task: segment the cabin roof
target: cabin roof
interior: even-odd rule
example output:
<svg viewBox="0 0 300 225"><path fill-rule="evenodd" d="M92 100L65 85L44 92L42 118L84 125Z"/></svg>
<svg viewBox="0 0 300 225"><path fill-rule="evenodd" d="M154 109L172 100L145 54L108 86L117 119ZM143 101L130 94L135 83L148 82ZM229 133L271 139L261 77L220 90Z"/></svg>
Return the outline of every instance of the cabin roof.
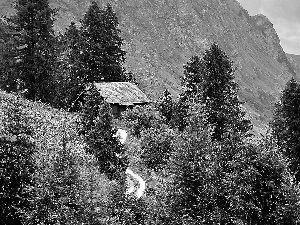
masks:
<svg viewBox="0 0 300 225"><path fill-rule="evenodd" d="M100 93L108 103L114 104L125 105L131 105L145 103L149 103L150 101L146 95L134 84L129 82L103 82L99 83L95 83L95 86Z"/></svg>

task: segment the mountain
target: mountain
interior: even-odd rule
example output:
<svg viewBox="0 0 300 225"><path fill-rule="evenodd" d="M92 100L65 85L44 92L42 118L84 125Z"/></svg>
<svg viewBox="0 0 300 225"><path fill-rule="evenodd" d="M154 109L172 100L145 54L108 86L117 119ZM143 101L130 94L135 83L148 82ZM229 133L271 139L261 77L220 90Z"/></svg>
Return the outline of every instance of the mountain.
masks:
<svg viewBox="0 0 300 225"><path fill-rule="evenodd" d="M290 65L291 64L293 69L297 75L297 77L300 77L300 56L298 55L290 54L286 54L289 61L290 61Z"/></svg>
<svg viewBox="0 0 300 225"><path fill-rule="evenodd" d="M267 121L271 118L273 105L278 99L285 84L292 76L299 77L295 72L300 71L298 61L287 56L280 45L280 41L271 22L263 15L250 16L246 10L235 0L114 0L110 1L118 16L123 37L125 41L124 49L128 52L126 63L127 69L135 74L142 90L153 100L157 99L166 87L176 97L181 92L180 79L183 73L183 65L194 55L201 55L206 48L213 42L217 42L231 59L236 67L235 77L240 87L239 95L241 100L245 102L245 110L255 125L255 129L259 132L264 130ZM52 6L59 9L56 25L56 30L62 32L73 21L80 21L89 4L90 0L49 0ZM2 1L2 15L12 11L9 5L10 0ZM103 0L98 0L99 5L103 6L109 1Z"/></svg>

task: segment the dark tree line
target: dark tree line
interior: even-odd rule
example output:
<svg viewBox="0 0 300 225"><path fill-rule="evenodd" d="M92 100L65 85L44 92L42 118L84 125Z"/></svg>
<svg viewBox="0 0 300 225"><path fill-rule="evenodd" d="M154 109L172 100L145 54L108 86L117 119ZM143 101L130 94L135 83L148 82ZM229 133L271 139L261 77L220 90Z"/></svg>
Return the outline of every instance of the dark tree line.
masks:
<svg viewBox="0 0 300 225"><path fill-rule="evenodd" d="M54 32L54 25L55 17L58 11L50 7L48 0L36 1L28 0L26 1L20 0L15 2L16 15L6 19L6 23L2 26L9 30L5 32L9 37L3 46L3 59L1 65L1 88L7 91L20 92L27 98L35 101L39 100L61 108L78 110L78 101L87 84L94 82L113 82L126 80L126 74L123 66L126 52L121 49L123 43L118 26L118 19L110 4L107 4L103 10L97 5L96 1L92 1L90 6L80 22L78 28L73 21L62 36L56 36Z"/></svg>
<svg viewBox="0 0 300 225"><path fill-rule="evenodd" d="M270 125L271 125L272 131L273 136L276 143L280 149L286 156L290 158L291 162L290 168L295 174L297 180L300 181L300 85L293 77L286 85L285 89L283 91L279 102L275 105L274 116L273 120Z"/></svg>
<svg viewBox="0 0 300 225"><path fill-rule="evenodd" d="M159 174L168 173L172 180L164 191L157 189L155 195L161 209L154 212L148 210L148 216L159 224L290 224L297 224L299 220L299 188L293 178L298 169L297 150L298 141L297 131L298 127L297 123L299 107L299 85L293 80L289 82L281 100L276 109L273 125L273 135L259 142L253 142L251 134L251 122L245 118L245 113L241 108L242 103L237 96L238 86L234 81L234 68L232 62L215 42L202 56L194 56L184 67L183 85L185 90L178 99L174 100L169 92L165 91L156 109L136 109L123 115L133 134L140 138L142 151L141 158L147 167ZM159 116L154 110L160 111Z"/></svg>

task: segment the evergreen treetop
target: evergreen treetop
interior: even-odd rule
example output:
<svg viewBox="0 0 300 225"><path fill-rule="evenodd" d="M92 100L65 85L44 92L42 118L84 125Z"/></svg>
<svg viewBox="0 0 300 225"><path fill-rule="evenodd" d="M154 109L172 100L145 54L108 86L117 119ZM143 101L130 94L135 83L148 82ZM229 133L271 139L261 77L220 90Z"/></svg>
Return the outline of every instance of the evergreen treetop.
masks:
<svg viewBox="0 0 300 225"><path fill-rule="evenodd" d="M161 114L166 118L167 122L170 122L173 117L174 112L175 102L174 103L170 92L166 89L164 92L162 97L158 105L158 108Z"/></svg>
<svg viewBox="0 0 300 225"><path fill-rule="evenodd" d="M81 123L80 135L82 133L87 144L87 150L90 154L94 155L97 160L100 172L106 174L109 179L121 179L120 174L126 170L127 166L127 160L124 156L123 158L124 150L123 146L115 136L116 130L112 126L112 117L110 105L106 102L105 102L103 98L99 93L94 85L92 85L87 94L85 100L85 104L83 108L83 115Z"/></svg>
<svg viewBox="0 0 300 225"><path fill-rule="evenodd" d="M276 104L274 112L274 117L272 123L271 121L272 132L276 142L279 147L291 160L291 167L292 171L296 173L296 177L299 182L300 178L300 141L299 143L300 137L300 84L297 83L295 79L292 78L286 85L286 86L282 93L279 103Z"/></svg>
<svg viewBox="0 0 300 225"><path fill-rule="evenodd" d="M53 74L56 62L56 51L55 47L56 39L54 35L53 25L56 12L56 10L50 8L48 0L19 0L15 2L16 15L11 18L11 21L15 30L19 35L16 44L18 51L16 65L16 73L19 74L19 78L25 86L22 88L27 90L26 97L33 100L41 100L45 102L51 102L53 89Z"/></svg>
<svg viewBox="0 0 300 225"><path fill-rule="evenodd" d="M84 52L82 60L86 75L85 82L111 82L122 81L125 79L123 66L122 65L125 59L125 52L121 48L124 40L119 36L121 31L117 28L118 24L118 20L115 13L114 13L110 4L107 5L105 9L100 9L98 5L94 0L92 2L82 21L83 35L85 44L84 47Z"/></svg>
<svg viewBox="0 0 300 225"><path fill-rule="evenodd" d="M210 125L214 127L213 138L220 141L226 135L232 134L235 135L240 134L238 135L246 134L251 128L250 121L244 118L245 114L241 109L241 103L238 98L237 94L238 90L238 86L234 80L234 72L233 65L226 54L222 51L218 45L214 43L208 50L206 50L202 58L196 56L191 58L191 59L184 68L185 69L184 73L183 84L186 89L185 96L190 100L196 101L204 105L203 110L207 112L208 116L207 120Z"/></svg>

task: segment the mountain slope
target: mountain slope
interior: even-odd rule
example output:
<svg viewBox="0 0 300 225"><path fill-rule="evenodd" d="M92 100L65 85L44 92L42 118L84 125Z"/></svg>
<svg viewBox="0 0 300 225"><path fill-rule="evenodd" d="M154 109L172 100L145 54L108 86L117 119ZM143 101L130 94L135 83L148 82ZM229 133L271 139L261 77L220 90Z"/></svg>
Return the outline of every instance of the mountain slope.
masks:
<svg viewBox="0 0 300 225"><path fill-rule="evenodd" d="M240 87L240 97L245 103L246 111L258 130L265 129L261 124L271 118L273 103L278 99L279 95L287 80L295 75L294 69L280 45L280 41L270 21L263 14L252 17L241 6L236 0L125 0L113 0L111 2L118 16L123 37L126 43L124 47L127 53L126 67L136 75L142 89L153 99L157 99L164 89L168 88L175 97L181 92L180 77L183 72L183 66L191 56L201 54L213 41L217 42L233 61L237 69L235 75ZM63 31L66 26L73 20L79 21L86 10L90 0L50 0L52 6L60 9L56 25L57 30ZM98 0L100 5L106 4L106 0Z"/></svg>

